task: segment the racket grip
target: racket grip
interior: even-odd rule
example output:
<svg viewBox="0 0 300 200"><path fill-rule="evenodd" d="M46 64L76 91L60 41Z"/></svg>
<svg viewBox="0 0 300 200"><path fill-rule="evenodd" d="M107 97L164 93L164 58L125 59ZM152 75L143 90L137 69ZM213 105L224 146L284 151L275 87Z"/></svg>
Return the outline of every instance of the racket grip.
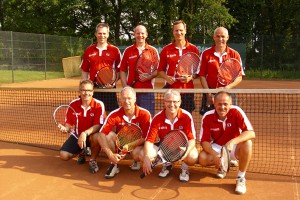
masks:
<svg viewBox="0 0 300 200"><path fill-rule="evenodd" d="M140 176L141 180L142 179L145 177L145 173L142 173Z"/></svg>
<svg viewBox="0 0 300 200"><path fill-rule="evenodd" d="M166 85L162 88L165 89L169 88L170 84L166 83Z"/></svg>
<svg viewBox="0 0 300 200"><path fill-rule="evenodd" d="M130 87L134 88L132 87L134 86L136 81L135 80L130 84Z"/></svg>

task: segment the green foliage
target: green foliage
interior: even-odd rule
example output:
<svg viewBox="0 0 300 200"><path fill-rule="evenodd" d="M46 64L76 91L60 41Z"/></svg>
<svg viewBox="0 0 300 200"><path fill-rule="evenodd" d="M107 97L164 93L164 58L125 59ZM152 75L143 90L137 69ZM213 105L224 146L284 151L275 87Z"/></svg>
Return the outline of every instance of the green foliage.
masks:
<svg viewBox="0 0 300 200"><path fill-rule="evenodd" d="M246 79L274 79L283 80L287 80L291 79L300 80L300 71L296 71L278 70L272 70L268 69L266 70L247 70L246 73Z"/></svg>
<svg viewBox="0 0 300 200"><path fill-rule="evenodd" d="M98 22L107 22L110 26L110 41L117 45L123 45L133 43L133 29L138 24L143 24L148 28L149 34L149 43L156 44L166 44L172 41L172 32L171 25L173 21L182 19L188 24L188 39L193 42L200 43L211 38L211 34L216 26L223 25L229 27L238 21L234 17L230 15L226 6L226 0L204 0L200 1L196 0L143 0L139 1L131 0L86 0L82 1L76 0L44 0L46 1L30 0L26 1L20 0L3 1L1 5L0 26L1 30L8 31L63 35L86 37L94 38L94 28Z"/></svg>

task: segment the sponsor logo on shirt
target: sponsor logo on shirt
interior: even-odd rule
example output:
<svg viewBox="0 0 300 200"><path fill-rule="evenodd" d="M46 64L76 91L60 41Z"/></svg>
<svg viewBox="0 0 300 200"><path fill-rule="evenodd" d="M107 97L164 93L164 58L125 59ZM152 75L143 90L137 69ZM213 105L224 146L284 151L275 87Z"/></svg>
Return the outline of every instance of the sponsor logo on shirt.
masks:
<svg viewBox="0 0 300 200"><path fill-rule="evenodd" d="M176 57L176 54L170 54L166 56L169 58Z"/></svg>
<svg viewBox="0 0 300 200"><path fill-rule="evenodd" d="M212 128L209 130L214 131L220 131L220 129L218 128Z"/></svg>
<svg viewBox="0 0 300 200"><path fill-rule="evenodd" d="M159 127L159 130L166 130L167 128L167 126L163 126Z"/></svg>
<svg viewBox="0 0 300 200"><path fill-rule="evenodd" d="M132 55L134 56L130 56L129 59L132 59L137 57L137 55Z"/></svg>
<svg viewBox="0 0 300 200"><path fill-rule="evenodd" d="M98 54L94 53L93 54L89 54L89 57L96 56Z"/></svg>
<svg viewBox="0 0 300 200"><path fill-rule="evenodd" d="M123 126L127 123L124 122L121 122L119 125Z"/></svg>

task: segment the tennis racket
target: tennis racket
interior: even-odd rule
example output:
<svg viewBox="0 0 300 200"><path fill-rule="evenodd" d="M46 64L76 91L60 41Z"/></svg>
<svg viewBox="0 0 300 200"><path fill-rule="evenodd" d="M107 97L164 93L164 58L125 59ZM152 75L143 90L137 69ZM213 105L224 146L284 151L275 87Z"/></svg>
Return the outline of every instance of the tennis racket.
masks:
<svg viewBox="0 0 300 200"><path fill-rule="evenodd" d="M129 152L133 151L138 145L139 147L142 137L142 131L138 125L131 123L122 127L122 128L118 133L116 137L116 146L118 149L120 153L120 155L124 156Z"/></svg>
<svg viewBox="0 0 300 200"><path fill-rule="evenodd" d="M62 105L58 107L54 110L53 117L55 123L59 129L60 131L64 130L72 136L76 138L78 141L78 115L75 110L71 106L67 105ZM72 123L70 128L68 130L65 126L67 118L67 117L71 117L71 119ZM85 153L87 152L86 148L87 147L83 148L83 152Z"/></svg>
<svg viewBox="0 0 300 200"><path fill-rule="evenodd" d="M221 155L220 159L221 165L221 170L227 173L228 171L229 173L230 165L230 156L228 148L226 146L222 146L221 151Z"/></svg>
<svg viewBox="0 0 300 200"><path fill-rule="evenodd" d="M131 123L123 126L116 136L116 143L117 151L122 157L123 159L126 155L126 154L132 151L141 144L142 138L142 131L140 127L135 124ZM111 174L110 173L114 166L115 165L111 163L107 171L107 174Z"/></svg>
<svg viewBox="0 0 300 200"><path fill-rule="evenodd" d="M175 70L174 77L177 81L178 80L185 77L190 77L194 75L197 71L199 66L200 60L199 56L196 53L192 52L188 52L181 56L179 60ZM167 83L163 88L167 88L171 85Z"/></svg>
<svg viewBox="0 0 300 200"><path fill-rule="evenodd" d="M157 71L159 61L158 56L158 55L153 52L149 50L145 50L142 54L140 54L136 62L135 69L135 80L132 82L131 87L133 87L135 83L139 80L141 75L151 75L156 69Z"/></svg>
<svg viewBox="0 0 300 200"><path fill-rule="evenodd" d="M59 129L60 130L64 130L77 139L78 139L78 116L76 112L71 106L67 105L62 105L58 107L54 110L53 117L55 123ZM66 122L66 120L68 116L70 116L73 123L73 127L72 125L68 130L65 126Z"/></svg>
<svg viewBox="0 0 300 200"><path fill-rule="evenodd" d="M114 68L115 67L109 66L104 66L96 73L95 78L95 83L96 87L101 88L106 88L106 87L108 84L112 86L114 86L116 81L117 81L117 74Z"/></svg>
<svg viewBox="0 0 300 200"><path fill-rule="evenodd" d="M217 76L217 88L220 87L224 87L230 84L231 83L240 75L242 68L240 61L234 58L229 58L223 62L219 68Z"/></svg>
<svg viewBox="0 0 300 200"><path fill-rule="evenodd" d="M153 169L159 164L161 164L169 162L175 162L181 159L185 154L187 150L188 146L188 140L184 132L180 130L172 130L168 133L167 133L160 142L159 147L156 158L155 159L151 166L152 170ZM145 173L144 173L140 175L140 179L145 177Z"/></svg>

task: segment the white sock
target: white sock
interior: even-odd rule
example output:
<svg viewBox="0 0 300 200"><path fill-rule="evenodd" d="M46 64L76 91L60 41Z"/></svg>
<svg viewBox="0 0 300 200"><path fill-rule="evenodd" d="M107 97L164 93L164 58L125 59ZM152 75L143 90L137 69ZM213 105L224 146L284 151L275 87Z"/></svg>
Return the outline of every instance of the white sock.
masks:
<svg viewBox="0 0 300 200"><path fill-rule="evenodd" d="M240 178L244 178L246 173L247 172L244 172L238 171L237 177Z"/></svg>
<svg viewBox="0 0 300 200"><path fill-rule="evenodd" d="M188 168L188 166L184 161L181 166L181 169L187 170Z"/></svg>

